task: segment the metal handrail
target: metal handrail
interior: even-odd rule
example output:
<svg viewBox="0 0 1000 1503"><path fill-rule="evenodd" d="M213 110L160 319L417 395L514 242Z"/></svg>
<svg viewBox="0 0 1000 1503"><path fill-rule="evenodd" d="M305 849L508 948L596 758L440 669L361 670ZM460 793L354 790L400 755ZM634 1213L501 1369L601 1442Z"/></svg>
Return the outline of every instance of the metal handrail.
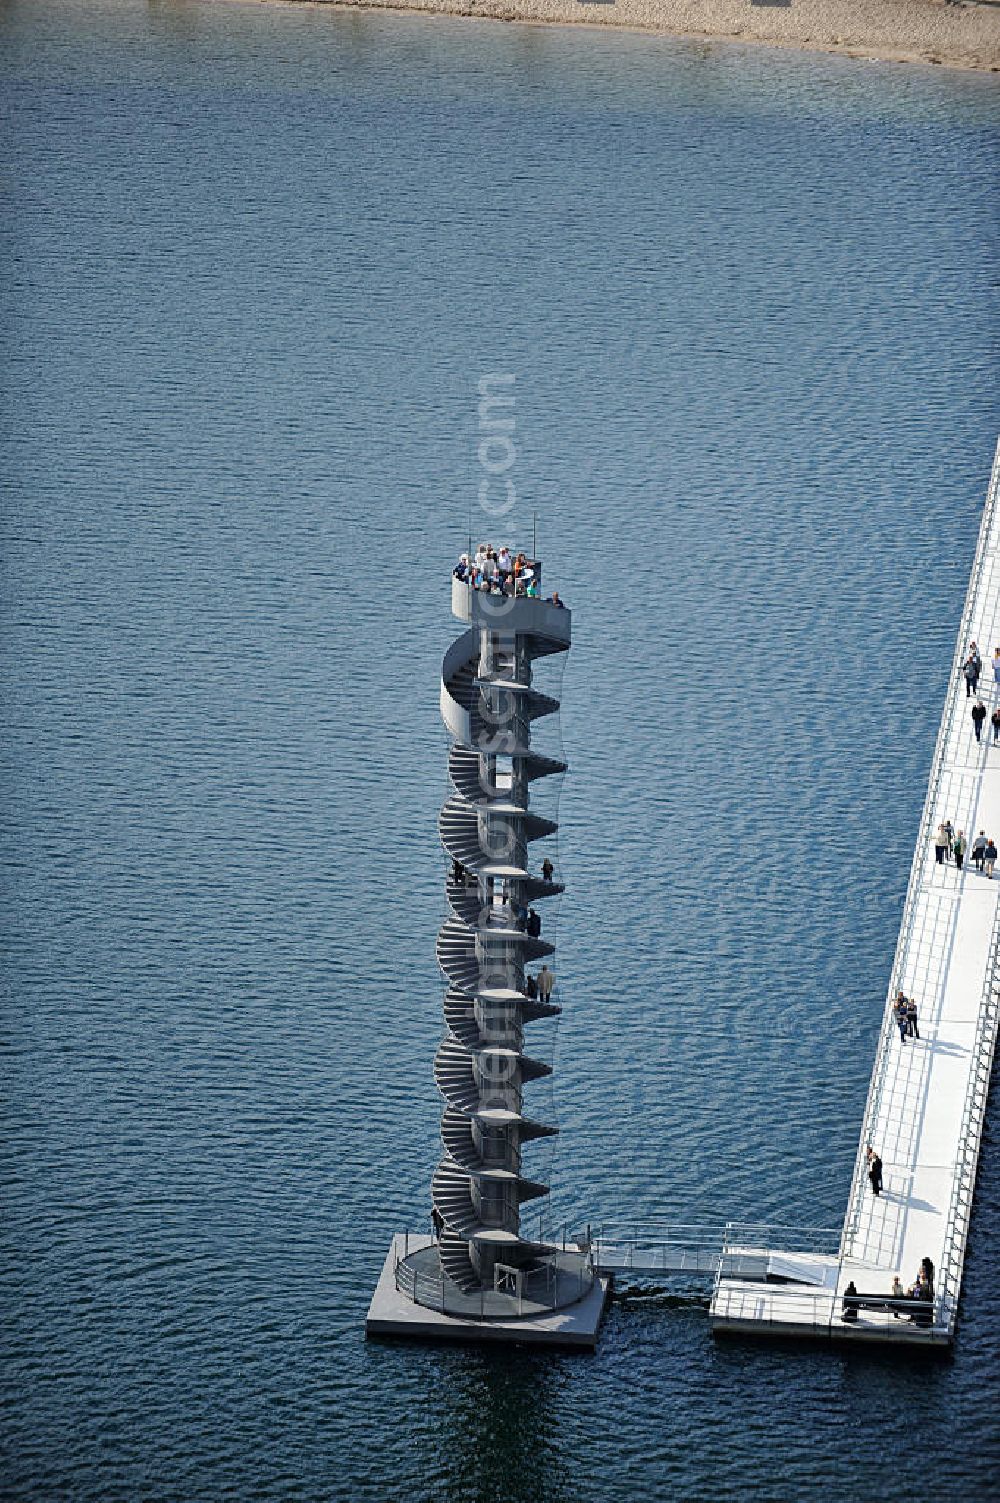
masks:
<svg viewBox="0 0 1000 1503"><path fill-rule="evenodd" d="M843 1320L845 1305L843 1294L831 1290L813 1293L778 1286L743 1286L728 1281L721 1297L713 1296L711 1311L714 1320L746 1320L758 1328L768 1324L802 1327L830 1334L852 1330L871 1330L873 1326L899 1332L898 1321L908 1318L913 1325L926 1332L927 1339L940 1341L948 1335L940 1301L896 1300L890 1294L880 1301L882 1308L874 1309L852 1306L864 1320Z"/></svg>
<svg viewBox="0 0 1000 1503"><path fill-rule="evenodd" d="M864 1151L867 1144L873 1142L891 1053L890 1048L894 1023L892 1006L908 961L916 918L919 875L926 860L944 767L946 745L953 725L955 702L961 690L960 671L980 590L989 540L1000 494L1000 445L998 441L966 599L958 632L952 672L934 750L928 789L922 813L909 879L903 917L888 986L876 1060L867 1098L841 1242L841 1257L845 1255L858 1230L864 1197L865 1165Z"/></svg>
<svg viewBox="0 0 1000 1503"><path fill-rule="evenodd" d="M525 1278L525 1287L520 1295L482 1288L472 1293L464 1293L442 1274L432 1275L415 1268L407 1255L400 1257L397 1249L394 1265L394 1279L397 1290L416 1303L446 1314L483 1319L513 1319L563 1307L569 1302L560 1296L559 1282L552 1269L536 1270ZM563 1269L564 1280L568 1272L578 1280L578 1291L574 1298L583 1298L593 1287L595 1276L593 1259L589 1251L580 1256L576 1273Z"/></svg>
<svg viewBox="0 0 1000 1503"><path fill-rule="evenodd" d="M840 1228L789 1227L772 1223L753 1223L733 1222L712 1226L698 1224L650 1222L628 1226L622 1229L589 1226L587 1232L592 1243L604 1240L621 1245L651 1242L675 1244L723 1245L725 1240L739 1235L741 1247L792 1252L821 1251L836 1255L828 1240L840 1238ZM567 1233L567 1240L579 1245L587 1238Z"/></svg>
<svg viewBox="0 0 1000 1503"><path fill-rule="evenodd" d="M938 1297L945 1309L949 1325L953 1325L956 1317L983 1125L997 1037L1000 997L1000 907L999 903L995 913L990 945L990 954L971 1055L970 1083L965 1100L959 1133L959 1145L945 1229L944 1248L937 1278Z"/></svg>
<svg viewBox="0 0 1000 1503"><path fill-rule="evenodd" d="M723 1276L732 1273L735 1261L745 1261L748 1255L765 1260L778 1256L817 1255L835 1261L840 1228L790 1228L771 1224L729 1223L724 1226L706 1226L676 1223L628 1227L621 1229L588 1226L585 1234L562 1233L562 1246L585 1248L592 1253L598 1266L614 1268L618 1273L634 1270L644 1275L655 1273L712 1274L716 1291Z"/></svg>

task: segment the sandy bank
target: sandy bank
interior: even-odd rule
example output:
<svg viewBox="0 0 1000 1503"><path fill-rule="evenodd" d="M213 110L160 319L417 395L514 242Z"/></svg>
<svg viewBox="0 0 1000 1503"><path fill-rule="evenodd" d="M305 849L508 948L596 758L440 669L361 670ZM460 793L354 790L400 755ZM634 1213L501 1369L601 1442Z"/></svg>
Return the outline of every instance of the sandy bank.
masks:
<svg viewBox="0 0 1000 1503"><path fill-rule="evenodd" d="M948 65L1000 72L1000 0L814 0L289 0L293 3L334 3L341 6L412 10L512 21L598 24L700 39L717 38L832 51L857 56Z"/></svg>

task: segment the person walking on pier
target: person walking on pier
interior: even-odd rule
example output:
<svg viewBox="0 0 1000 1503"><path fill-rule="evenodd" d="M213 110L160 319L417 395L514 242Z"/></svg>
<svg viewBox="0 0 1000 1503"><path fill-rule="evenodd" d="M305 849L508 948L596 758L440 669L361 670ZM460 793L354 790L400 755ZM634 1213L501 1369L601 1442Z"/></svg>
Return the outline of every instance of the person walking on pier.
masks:
<svg viewBox="0 0 1000 1503"><path fill-rule="evenodd" d="M844 1290L842 1314L841 1318L844 1322L853 1323L858 1321L858 1309L857 1305L858 1293L855 1283L852 1279Z"/></svg>
<svg viewBox="0 0 1000 1503"><path fill-rule="evenodd" d="M537 981L539 996L543 1002L548 1003L550 1000L555 979L554 974L544 963L537 977Z"/></svg>
<svg viewBox="0 0 1000 1503"><path fill-rule="evenodd" d="M907 1022L907 1000L901 992L896 992L896 1001L892 1005L892 1015L896 1020L896 1027L899 1031L899 1043L907 1043L907 1035L909 1030Z"/></svg>
<svg viewBox="0 0 1000 1503"><path fill-rule="evenodd" d="M980 669L978 665L978 654L971 650L963 665L963 675L966 683L967 697L971 697L977 688Z"/></svg>
<svg viewBox="0 0 1000 1503"><path fill-rule="evenodd" d="M963 831L959 830L956 834L953 842L952 849L956 865L959 871L962 871L964 857L966 848L966 842Z"/></svg>
<svg viewBox="0 0 1000 1503"><path fill-rule="evenodd" d="M996 745L1000 739L1000 705L993 712L990 718L993 732L993 744Z"/></svg>
<svg viewBox="0 0 1000 1503"><path fill-rule="evenodd" d="M987 843L984 853L984 861L985 875L992 880L994 867L998 855L997 848L991 836Z"/></svg>
<svg viewBox="0 0 1000 1503"><path fill-rule="evenodd" d="M880 1196L883 1184L882 1173L882 1161L879 1155L875 1153L872 1158L869 1166L868 1175L871 1185L873 1193L876 1197Z"/></svg>
<svg viewBox="0 0 1000 1503"><path fill-rule="evenodd" d="M906 999L905 1008L905 1014L907 1025L907 1031L910 1037L920 1039L918 1028L918 1013L916 1004L913 998Z"/></svg>
<svg viewBox="0 0 1000 1503"><path fill-rule="evenodd" d="M971 854L972 860L978 871L982 873L985 859L986 839L984 831L981 830L973 843L971 850Z"/></svg>
<svg viewBox="0 0 1000 1503"><path fill-rule="evenodd" d="M950 841L948 827L946 822L942 822L937 829L934 840L936 860L938 864L944 864L946 854L948 850Z"/></svg>
<svg viewBox="0 0 1000 1503"><path fill-rule="evenodd" d="M977 698L976 702L972 708L971 715L974 727L974 731L977 742L981 742L982 727L987 715L986 707L981 698Z"/></svg>
<svg viewBox="0 0 1000 1503"><path fill-rule="evenodd" d="M969 652L963 667L963 672L966 679L967 689L967 696L977 691L978 683L982 670L982 659L977 645L975 641L970 643Z"/></svg>

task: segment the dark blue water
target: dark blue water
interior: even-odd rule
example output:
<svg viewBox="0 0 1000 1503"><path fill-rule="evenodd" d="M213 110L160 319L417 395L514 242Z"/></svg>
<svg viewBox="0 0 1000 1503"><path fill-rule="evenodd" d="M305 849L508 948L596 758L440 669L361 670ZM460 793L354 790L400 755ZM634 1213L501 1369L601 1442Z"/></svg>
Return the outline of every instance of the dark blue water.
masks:
<svg viewBox="0 0 1000 1503"><path fill-rule="evenodd" d="M960 1336L952 1359L713 1343L699 1302L616 1302L594 1358L365 1346L363 1316L392 1231L425 1225L440 1109L430 1074L441 1018L433 939L444 909L435 813L447 790L436 676L451 635L446 572L469 532L501 538L478 510L476 383L488 371L516 375L516 505L502 530L527 547L535 512L548 579L574 606L575 643L563 677L562 899L556 961L566 1012L535 1050L556 1060L548 1111L564 1131L532 1167L553 1178L553 1222L750 1219L840 1225L920 807L997 428L995 232L998 92L988 76L617 36L232 4L27 5L2 11L3 930L4 934L3 1496L43 1500L272 1500L977 1499L998 1495L997 1108L989 1121Z"/></svg>

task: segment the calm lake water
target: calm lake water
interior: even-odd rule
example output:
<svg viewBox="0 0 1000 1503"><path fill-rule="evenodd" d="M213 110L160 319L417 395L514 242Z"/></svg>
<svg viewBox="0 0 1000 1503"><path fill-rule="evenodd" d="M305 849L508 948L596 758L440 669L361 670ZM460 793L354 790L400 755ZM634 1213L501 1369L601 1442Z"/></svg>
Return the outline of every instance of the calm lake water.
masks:
<svg viewBox="0 0 1000 1503"><path fill-rule="evenodd" d="M836 1228L843 1212L912 849L997 430L997 81L986 76L632 36L236 4L31 2L2 9L2 336L4 1111L2 1494L28 1500L456 1500L981 1499L998 1495L1000 1153L991 1109L958 1345L949 1360L712 1342L699 1290L613 1304L593 1358L365 1345L363 1316L393 1230L426 1226L440 1108L430 1070L441 1024L434 937L445 907L435 815L448 787L437 699L440 658L452 638L447 571L469 533L502 539L478 508L476 383L488 371L516 376L516 503L503 532L528 547L535 512L547 577L575 609L560 730L542 724L541 743L567 751L558 852L568 886L557 920L564 1017L534 1048L557 1067L532 1099L563 1131L532 1168L553 1181L553 1223L754 1220Z"/></svg>

